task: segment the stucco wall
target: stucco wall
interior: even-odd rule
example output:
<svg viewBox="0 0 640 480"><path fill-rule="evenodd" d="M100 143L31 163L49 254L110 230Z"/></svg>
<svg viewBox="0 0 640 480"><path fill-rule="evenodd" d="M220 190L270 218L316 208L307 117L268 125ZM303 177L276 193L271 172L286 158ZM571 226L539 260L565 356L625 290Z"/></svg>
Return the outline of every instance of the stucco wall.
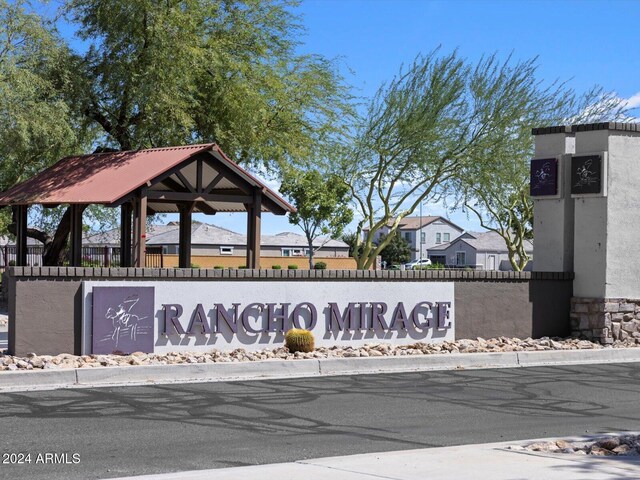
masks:
<svg viewBox="0 0 640 480"><path fill-rule="evenodd" d="M606 266L607 272L605 298L640 298L640 251L637 246L640 229L639 217L640 207L640 195L638 195L638 179L640 179L640 132L611 132L609 140L608 202L607 223L607 247Z"/></svg>
<svg viewBox="0 0 640 480"><path fill-rule="evenodd" d="M489 338L501 336L524 338L530 337L555 336L565 337L570 334L569 316L570 310L571 282L564 280L531 280L526 282L514 281L456 282L455 287L456 315L456 338Z"/></svg>
<svg viewBox="0 0 640 480"><path fill-rule="evenodd" d="M10 269L9 296L10 321L9 328L9 347L11 352L21 356L33 351L39 354L79 353L81 334L81 295L82 281L91 279L164 280L216 281L221 279L238 281L262 279L266 282L291 279L345 281L345 287L357 290L357 282L371 282L380 279L402 282L455 282L456 338L467 338L504 336L513 337L567 336L570 330L569 317L570 299L572 295L572 275L564 273L433 271L379 271L329 270L321 271L295 270L240 270L101 268L14 267Z"/></svg>
<svg viewBox="0 0 640 480"><path fill-rule="evenodd" d="M560 133L535 135L535 158L549 158L561 155L558 172L561 185L562 197L558 198L533 197L534 213L534 232L536 256L535 271L573 271L574 239L574 203L570 196L570 154L575 153L576 143L574 133L564 131Z"/></svg>

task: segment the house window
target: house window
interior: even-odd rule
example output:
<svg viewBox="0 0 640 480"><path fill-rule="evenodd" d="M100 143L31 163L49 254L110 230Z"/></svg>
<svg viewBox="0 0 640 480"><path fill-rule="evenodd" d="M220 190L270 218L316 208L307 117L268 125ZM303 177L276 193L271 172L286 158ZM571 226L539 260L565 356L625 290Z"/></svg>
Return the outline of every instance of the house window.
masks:
<svg viewBox="0 0 640 480"><path fill-rule="evenodd" d="M283 257L303 256L303 249L299 248L283 248L281 251Z"/></svg>
<svg viewBox="0 0 640 480"><path fill-rule="evenodd" d="M223 255L233 255L233 247L220 247L220 254Z"/></svg>
<svg viewBox="0 0 640 480"><path fill-rule="evenodd" d="M445 243L450 241L450 233L444 233L443 235L443 239Z"/></svg>
<svg viewBox="0 0 640 480"><path fill-rule="evenodd" d="M425 232L421 232L421 243L424 244L426 243L426 234Z"/></svg>
<svg viewBox="0 0 640 480"><path fill-rule="evenodd" d="M411 243L411 233L409 232L405 232L404 237L405 235L405 240L410 243Z"/></svg>
<svg viewBox="0 0 640 480"><path fill-rule="evenodd" d="M436 244L438 244L442 243L441 238L441 233L436 233Z"/></svg>
<svg viewBox="0 0 640 480"><path fill-rule="evenodd" d="M462 251L458 251L457 253L456 251L456 265L466 265L466 252Z"/></svg>

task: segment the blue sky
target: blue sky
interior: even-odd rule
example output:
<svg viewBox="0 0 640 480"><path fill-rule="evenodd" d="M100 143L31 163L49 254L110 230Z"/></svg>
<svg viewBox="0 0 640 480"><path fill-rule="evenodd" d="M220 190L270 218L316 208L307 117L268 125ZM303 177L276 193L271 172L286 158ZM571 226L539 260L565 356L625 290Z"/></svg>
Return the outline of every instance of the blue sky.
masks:
<svg viewBox="0 0 640 480"><path fill-rule="evenodd" d="M419 53L428 53L439 46L444 53L458 48L461 55L472 61L495 52L502 58L512 55L514 60L523 60L538 56L539 79L546 82L565 81L579 93L597 84L629 101L631 106L640 107L640 1L632 0L564 0L448 0L303 0L297 11L301 16L307 32L299 49L301 53L318 53L338 61L342 74L358 96L371 97L382 82L389 81L398 71L401 65L411 63ZM242 232L246 229L245 215L220 213L215 216L195 215L196 219ZM476 219L461 212L450 213L439 205L425 205L422 213L448 216L452 221L469 230L480 229ZM301 232L296 226L289 224L286 218L268 214L263 217L263 232L269 234L287 230ZM45 10L55 10L59 2L52 2ZM640 113L637 108L632 113L637 117ZM277 187L277 183L269 182L270 186Z"/></svg>
<svg viewBox="0 0 640 480"><path fill-rule="evenodd" d="M499 0L490 1L472 0L447 1L407 0L305 0L298 8L308 32L300 52L311 52L338 59L346 80L355 87L357 95L372 97L380 84L392 78L403 64L409 64L419 53L426 53L439 46L447 52L457 48L461 55L471 60L496 52L501 58L512 54L515 60L538 57L540 80L551 82L555 80L565 81L579 93L597 84L640 107L640 2L632 0L533 1ZM424 205L423 214L445 215L465 229L480 230L477 220L461 212L450 214L438 205ZM204 220L241 232L245 229L244 215L219 214ZM274 233L285 230L300 231L297 227L289 224L285 218L265 214L263 221L263 232Z"/></svg>

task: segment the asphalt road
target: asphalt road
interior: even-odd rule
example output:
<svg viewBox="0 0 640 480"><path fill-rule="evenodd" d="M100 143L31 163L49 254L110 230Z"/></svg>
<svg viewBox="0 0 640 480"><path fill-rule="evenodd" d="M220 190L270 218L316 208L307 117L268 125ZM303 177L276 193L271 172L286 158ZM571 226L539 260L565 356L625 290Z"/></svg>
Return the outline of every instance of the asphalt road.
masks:
<svg viewBox="0 0 640 480"><path fill-rule="evenodd" d="M308 458L418 448L628 430L640 431L640 364L621 364L351 376L285 380L83 389L0 394L0 460L16 461L8 453L31 453L31 464L0 465L0 478L23 479L86 479L292 461ZM36 464L39 454L68 453L67 464ZM73 453L79 454L79 463L74 463Z"/></svg>

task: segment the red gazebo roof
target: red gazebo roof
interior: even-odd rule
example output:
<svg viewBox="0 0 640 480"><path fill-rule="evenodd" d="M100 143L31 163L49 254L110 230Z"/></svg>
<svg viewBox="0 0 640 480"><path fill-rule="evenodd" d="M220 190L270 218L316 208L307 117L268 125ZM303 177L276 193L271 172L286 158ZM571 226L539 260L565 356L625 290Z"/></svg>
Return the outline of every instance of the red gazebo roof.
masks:
<svg viewBox="0 0 640 480"><path fill-rule="evenodd" d="M241 183L248 187L260 189L269 202L265 203L264 210L279 213L295 211L294 207L258 179L229 159L216 143L117 152L99 153L66 157L34 177L0 194L0 206L40 204L46 205L69 204L115 204L139 188L148 187L172 177L174 183L185 184L176 175L187 178L192 185L196 184L198 174L200 183L206 185L213 181L221 170L229 172ZM220 197L219 201L202 201L217 211L244 211L243 205L233 201L225 202ZM224 177L207 193L228 192L237 187ZM204 167L200 166L198 172L191 159L206 154L207 161ZM162 185L160 191L172 189ZM173 171L172 176L166 175Z"/></svg>

